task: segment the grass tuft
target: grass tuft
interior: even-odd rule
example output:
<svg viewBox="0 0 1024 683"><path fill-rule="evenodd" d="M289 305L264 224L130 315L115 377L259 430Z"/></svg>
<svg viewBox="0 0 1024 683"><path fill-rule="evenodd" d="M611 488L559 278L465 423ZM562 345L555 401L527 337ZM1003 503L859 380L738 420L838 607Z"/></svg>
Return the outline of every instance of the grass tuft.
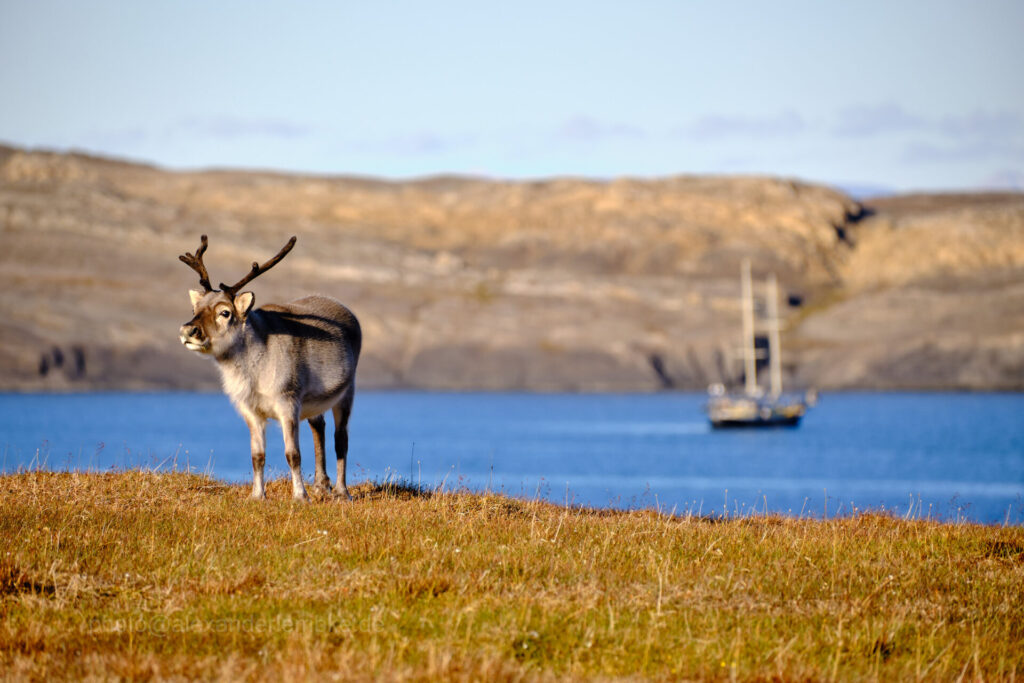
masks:
<svg viewBox="0 0 1024 683"><path fill-rule="evenodd" d="M742 680L889 680L1012 679L1024 670L1024 529L905 519L874 513L824 521L753 515L728 519L665 516L654 511L596 511L492 494L426 490L401 481L353 485L351 504L323 496L306 505L291 502L289 480L270 481L267 501L248 500L249 486L230 485L196 474L129 471L115 473L24 472L0 480L0 670L11 679L85 678L130 679L564 680L616 678Z"/></svg>

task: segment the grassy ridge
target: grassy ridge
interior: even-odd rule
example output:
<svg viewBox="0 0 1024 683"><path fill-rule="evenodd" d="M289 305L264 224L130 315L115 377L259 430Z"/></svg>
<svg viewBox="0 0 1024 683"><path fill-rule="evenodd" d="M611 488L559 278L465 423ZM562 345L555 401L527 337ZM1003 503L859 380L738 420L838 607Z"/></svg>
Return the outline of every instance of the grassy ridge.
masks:
<svg viewBox="0 0 1024 683"><path fill-rule="evenodd" d="M266 503L245 500L248 489L194 475L140 472L80 474L34 472L0 477L0 669L11 677L220 678L491 679L646 677L656 679L900 679L1011 678L1024 670L1024 529L902 520L871 514L829 521L752 517L730 520L667 517L650 512L598 512L475 493L416 495L392 486L355 486L353 504L292 504L285 481L271 482Z"/></svg>

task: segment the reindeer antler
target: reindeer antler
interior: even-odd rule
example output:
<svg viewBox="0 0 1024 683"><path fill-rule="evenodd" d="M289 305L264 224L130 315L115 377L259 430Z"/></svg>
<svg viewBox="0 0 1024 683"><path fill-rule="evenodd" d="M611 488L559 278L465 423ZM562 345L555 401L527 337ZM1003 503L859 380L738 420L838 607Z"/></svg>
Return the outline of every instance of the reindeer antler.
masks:
<svg viewBox="0 0 1024 683"><path fill-rule="evenodd" d="M281 261L294 246L297 238L293 235L285 246L271 259L262 265L253 262L251 271L233 286L228 286L223 283L220 284L220 289L233 298L238 291L246 284L259 275L265 272Z"/></svg>
<svg viewBox="0 0 1024 683"><path fill-rule="evenodd" d="M213 291L207 271L202 259L204 253L208 246L207 236L205 234L201 236L201 245L194 255L187 253L179 256L179 259L198 273L200 277L199 283L204 287L206 292Z"/></svg>

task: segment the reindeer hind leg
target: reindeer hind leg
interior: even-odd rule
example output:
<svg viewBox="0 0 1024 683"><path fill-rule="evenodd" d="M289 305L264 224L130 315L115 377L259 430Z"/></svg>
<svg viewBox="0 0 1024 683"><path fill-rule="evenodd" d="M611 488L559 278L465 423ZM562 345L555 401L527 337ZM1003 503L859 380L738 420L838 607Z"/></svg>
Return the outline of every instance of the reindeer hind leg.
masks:
<svg viewBox="0 0 1024 683"><path fill-rule="evenodd" d="M325 491L330 491L331 485L326 469L325 442L325 420L323 415L319 415L308 419L313 436L315 456L315 475L314 486Z"/></svg>
<svg viewBox="0 0 1024 683"><path fill-rule="evenodd" d="M351 496L348 491L346 477L346 466L349 441L348 434L348 424L352 408L354 396L354 388L350 386L341 399L333 408L333 413L335 426L334 435L334 441L337 464L335 491L338 496L345 500L351 500Z"/></svg>

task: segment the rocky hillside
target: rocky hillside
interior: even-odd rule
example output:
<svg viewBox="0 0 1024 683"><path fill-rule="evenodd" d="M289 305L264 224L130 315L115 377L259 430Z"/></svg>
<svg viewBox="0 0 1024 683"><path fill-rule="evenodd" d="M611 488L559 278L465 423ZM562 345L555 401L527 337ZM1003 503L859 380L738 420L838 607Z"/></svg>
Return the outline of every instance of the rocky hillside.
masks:
<svg viewBox="0 0 1024 683"><path fill-rule="evenodd" d="M187 292L197 279L176 255L196 249L201 232L211 236L206 261L215 282L240 278L254 259L266 259L295 233L299 244L279 267L253 284L259 304L321 291L347 302L364 324L361 386L458 389L609 390L703 389L710 381L736 381L740 371L735 356L739 333L738 275L741 259L751 257L757 277L776 272L786 295L785 368L791 381L823 388L917 388L1024 389L1024 195L906 196L859 204L830 188L774 178L685 177L600 181L566 178L523 183L443 176L408 182L226 171L178 172L90 157L0 147L0 389L71 390L122 388L216 388L214 366L182 349L176 330L190 315Z"/></svg>

